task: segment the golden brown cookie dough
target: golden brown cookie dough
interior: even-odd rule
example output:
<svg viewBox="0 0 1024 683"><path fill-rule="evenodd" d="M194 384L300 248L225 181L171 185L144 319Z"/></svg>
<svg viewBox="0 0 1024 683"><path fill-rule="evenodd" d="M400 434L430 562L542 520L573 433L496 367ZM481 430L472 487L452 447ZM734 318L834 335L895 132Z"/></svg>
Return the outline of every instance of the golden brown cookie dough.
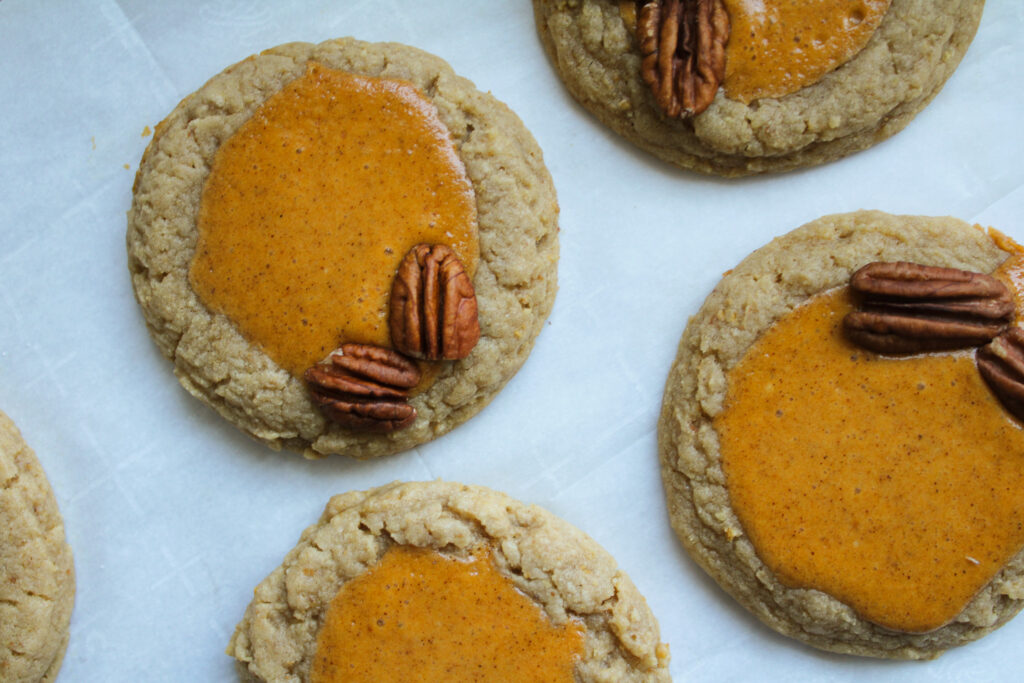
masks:
<svg viewBox="0 0 1024 683"><path fill-rule="evenodd" d="M66 542L63 523L52 491L38 460L8 416L0 411L0 519L4 520L0 540L0 680L24 683L55 680L61 666L69 635L69 624L74 602L75 582L71 549Z"/></svg>
<svg viewBox="0 0 1024 683"><path fill-rule="evenodd" d="M435 550L449 557L465 559L482 546L491 549L498 572L539 606L556 627L572 620L584 626L583 654L575 666L575 681L668 681L668 647L660 643L657 623L643 598L610 556L585 534L537 506L528 506L486 488L438 481L390 485L332 497L318 523L308 528L281 565L256 588L254 597L228 646L228 653L236 658L243 681L307 681L326 609L341 587L376 566L389 548L401 546Z"/></svg>
<svg viewBox="0 0 1024 683"><path fill-rule="evenodd" d="M813 84L782 97L757 99L747 104L726 97L721 88L709 108L691 119L668 119L661 114L641 76L639 50L625 24L617 0L533 0L540 39L571 94L605 124L641 148L680 167L727 177L806 167L834 160L868 147L900 131L937 94L963 57L976 31L984 4L983 0L893 0L886 15L866 46L854 57Z"/></svg>
<svg viewBox="0 0 1024 683"><path fill-rule="evenodd" d="M765 564L737 515L722 458L722 436L714 422L728 406L729 374L757 340L778 321L815 295L847 283L853 271L871 261L905 261L989 273L1009 256L987 232L956 219L901 216L865 211L821 218L773 241L749 256L724 277L686 327L666 385L659 427L659 449L670 519L679 538L692 557L738 601L773 629L824 650L881 657L915 659L936 657L946 649L977 639L1006 622L1021 609L1024 592L1024 553L1017 553L950 623L925 633L895 632L864 619L848 605L819 590L789 587Z"/></svg>
<svg viewBox="0 0 1024 683"><path fill-rule="evenodd" d="M443 60L407 46L340 39L319 44L295 43L273 48L230 67L181 102L159 126L140 164L128 219L128 261L134 288L150 332L163 354L174 361L174 372L187 390L244 431L275 448L286 447L314 458L334 452L364 458L399 452L443 434L481 410L523 364L554 302L558 251L556 196L539 147L517 117L504 105L455 74ZM410 81L427 95L450 134L474 190L479 231L479 260L473 281L479 308L481 340L466 359L444 364L431 387L411 400L419 415L410 427L384 435L353 432L326 421L310 399L303 381L280 367L260 349L246 340L227 317L210 311L191 288L188 273L197 242L197 215L201 194L216 151L271 95L305 73L310 62L355 74Z"/></svg>

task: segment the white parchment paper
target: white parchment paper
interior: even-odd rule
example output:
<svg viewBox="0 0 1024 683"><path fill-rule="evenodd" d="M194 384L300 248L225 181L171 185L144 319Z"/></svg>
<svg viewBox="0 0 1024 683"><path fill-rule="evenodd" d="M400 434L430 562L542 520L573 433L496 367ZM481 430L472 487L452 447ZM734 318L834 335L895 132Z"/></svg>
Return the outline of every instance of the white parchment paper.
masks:
<svg viewBox="0 0 1024 683"><path fill-rule="evenodd" d="M257 583L276 566L333 493L401 480L446 479L485 485L544 506L582 528L613 553L647 598L671 647L676 681L1014 680L1024 668L1024 616L983 640L928 663L892 663L823 654L774 634L735 604L688 559L669 529L657 466L655 429L664 381L682 329L723 272L770 239L824 214L870 207L896 213L952 215L990 225L1024 242L1024 133L1024 4L990 0L978 36L959 69L933 103L896 137L844 161L780 176L724 181L678 171L636 150L605 129L570 99L541 50L527 0L330 0L259 2L236 0L3 0L0 4L0 408L12 416L44 464L57 494L77 563L78 595L61 681L235 681L233 666L223 650ZM152 129L177 102L223 68L255 52L285 42L346 36L411 44L436 54L515 109L541 144L562 204L560 290L553 313L525 367L486 410L451 434L412 452L371 462L334 458L315 462L269 450L245 437L183 391L147 335L127 277L124 237L133 176Z"/></svg>

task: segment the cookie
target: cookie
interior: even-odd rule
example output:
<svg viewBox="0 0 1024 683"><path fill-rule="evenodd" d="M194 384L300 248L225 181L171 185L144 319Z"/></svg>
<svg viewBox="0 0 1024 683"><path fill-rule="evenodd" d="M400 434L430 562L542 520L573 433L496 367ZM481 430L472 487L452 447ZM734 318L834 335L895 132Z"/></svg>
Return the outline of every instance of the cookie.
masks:
<svg viewBox="0 0 1024 683"><path fill-rule="evenodd" d="M38 460L8 416L0 412L0 512L4 523L0 543L0 678L6 681L52 681L56 679L69 638L69 624L74 601L75 583L71 549L66 542L63 524L53 493Z"/></svg>
<svg viewBox="0 0 1024 683"><path fill-rule="evenodd" d="M348 680L380 680L350 653L344 656L331 650L335 643L403 637L401 661L395 659L398 645L377 654L393 680L403 680L399 667L412 661L429 668L433 657L446 657L445 666L470 666L484 675L473 680L556 680L557 670L532 671L539 677L529 679L523 671L567 642L571 644L567 668L561 668L561 679L584 681L667 681L668 647L660 643L657 623L637 589L602 548L580 531L537 506L529 506L482 487L436 481L396 484L332 497L318 523L308 528L279 568L270 574L259 586L226 651L236 659L243 681L310 681L311 670L337 655L348 668ZM546 647L531 639L519 617L525 615L562 634ZM450 575L440 573L441 587L413 584L417 577L434 573L436 565L464 567ZM508 593L496 598L470 579L477 575L491 575ZM376 577L391 562L410 560L428 562L395 572L398 578ZM443 675L423 669L416 680L460 680L460 668ZM523 669L511 678L502 678L501 667L513 658ZM361 597L366 601L368 613L340 611ZM330 629L352 623L354 634L327 635ZM460 602L479 599L476 613ZM419 616L434 626L420 631ZM388 599L385 593L410 590ZM389 632L393 620L403 625Z"/></svg>
<svg viewBox="0 0 1024 683"><path fill-rule="evenodd" d="M174 373L187 390L245 432L272 447L292 449L314 458L335 452L363 459L402 451L442 435L481 410L523 364L552 307L557 285L557 204L553 184L535 140L508 107L457 75L440 59L408 46L341 39L318 44L294 43L267 50L226 69L180 103L157 128L136 175L127 233L128 261L133 287L149 330L160 351L174 362ZM218 151L236 142L235 133L263 120L270 102L291 96L304 80L330 78L397 84L441 123L425 126L450 146L467 180L470 213L475 214L476 232L467 242L453 245L466 262L476 299L480 338L467 357L436 363L425 371L429 381L407 401L417 416L408 426L386 433L358 430L325 418L303 380L301 367L290 367L240 328L239 317L208 305L198 294L190 271L197 254L201 202L218 163ZM363 300L363 281L331 283L314 293L333 304ZM384 236L376 253L397 261L387 268L395 269L403 251ZM387 209L391 202L371 189L354 203ZM302 312L289 334L324 318L315 309ZM298 209L348 198L329 193L309 198ZM252 303L257 309L279 297L260 293ZM407 151L410 163L422 159L415 139ZM296 142L294 158L307 158L313 150ZM346 338L336 340L313 360L319 361ZM369 176L365 186L387 179L387 172ZM447 212L435 210L429 219L431 229ZM295 187L301 167L281 185ZM241 201L242 208L264 206L262 201ZM340 140L325 140L319 146L343 145ZM275 199L283 187L263 193Z"/></svg>
<svg viewBox="0 0 1024 683"><path fill-rule="evenodd" d="M906 262L983 273L1021 265L1021 249L1001 236L952 218L928 218L864 211L821 218L769 243L726 274L687 326L666 384L658 436L662 474L671 524L690 556L743 606L776 631L824 650L877 657L923 659L981 637L1009 620L1022 607L1024 560L1014 521L1022 503L1012 488L1024 465L1018 463L1021 432L978 376L972 350L901 357L880 356L848 342L840 327L851 275L870 262ZM974 426L991 432L974 439Z"/></svg>
<svg viewBox="0 0 1024 683"><path fill-rule="evenodd" d="M860 26L866 9L878 5L885 14L862 48L851 56L841 53L829 57L837 67L791 92L779 89L777 95L738 99L726 95L726 87L709 90L714 99L703 112L680 118L666 115L642 77L640 45L632 29L637 17L633 4L609 0L533 0L540 39L570 93L599 120L636 145L662 159L683 168L726 177L782 171L824 163L860 151L900 131L938 93L967 50L980 20L984 0L899 0L856 3L858 17L845 26ZM730 61L738 58L747 29L742 16L733 16L725 54ZM735 15L754 6L727 0L723 6ZM738 79L723 65L725 87ZM805 64L797 68L780 68L780 74L805 71ZM805 3L790 3L801 14L806 8ZM792 37L807 46L807 34ZM830 40L814 39L813 44L827 44ZM786 27L788 19L771 25Z"/></svg>

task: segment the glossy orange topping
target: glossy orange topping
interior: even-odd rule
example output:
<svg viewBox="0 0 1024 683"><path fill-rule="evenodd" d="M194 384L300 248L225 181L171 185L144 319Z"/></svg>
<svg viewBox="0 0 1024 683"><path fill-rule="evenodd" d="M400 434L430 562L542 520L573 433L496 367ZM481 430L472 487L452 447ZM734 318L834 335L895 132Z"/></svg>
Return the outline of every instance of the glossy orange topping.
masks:
<svg viewBox="0 0 1024 683"><path fill-rule="evenodd" d="M823 590L854 608L863 617L895 631L926 632L948 623L1024 544L1024 431L1002 408L977 373L971 352L899 358L883 358L850 345L841 335L839 322L852 305L846 288L818 296L772 326L730 373L726 409L715 419L732 506L762 561L788 586Z"/></svg>
<svg viewBox="0 0 1024 683"><path fill-rule="evenodd" d="M379 563L343 586L331 603L318 637L310 681L316 683L472 681L485 682L572 682L574 666L583 651L583 626L576 619L555 627L541 608L498 572L487 548L477 549L470 560L459 560L428 549L396 546L385 553Z"/></svg>
<svg viewBox="0 0 1024 683"><path fill-rule="evenodd" d="M726 74L724 85L727 96L745 103L764 97L779 97L796 91L815 82L856 55L866 44L888 9L891 0L724 0L732 25L726 53Z"/></svg>
<svg viewBox="0 0 1024 683"><path fill-rule="evenodd" d="M394 273L407 250L420 241L451 245L472 277L478 256L475 198L463 165L433 104L412 84L402 81L360 77L312 64L305 74L274 95L219 149L203 192L199 215L199 239L190 271L191 285L208 308L228 315L246 338L262 347L277 363L297 376L346 341L388 345L387 302Z"/></svg>

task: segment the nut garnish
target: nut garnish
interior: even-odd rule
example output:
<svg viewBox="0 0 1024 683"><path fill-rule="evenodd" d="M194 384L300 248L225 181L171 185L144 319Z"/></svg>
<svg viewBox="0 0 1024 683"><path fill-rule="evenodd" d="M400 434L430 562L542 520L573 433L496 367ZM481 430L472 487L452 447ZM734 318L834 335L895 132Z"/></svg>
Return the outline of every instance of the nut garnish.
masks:
<svg viewBox="0 0 1024 683"><path fill-rule="evenodd" d="M975 359L979 372L992 391L1008 411L1019 420L1024 420L1024 330L1018 327L1011 327L976 352Z"/></svg>
<svg viewBox="0 0 1024 683"><path fill-rule="evenodd" d="M641 72L644 80L652 90L658 105L671 118L699 114L710 105L725 75L725 48L729 38L730 22L723 0L648 0L642 4L637 22L637 37L642 55Z"/></svg>
<svg viewBox="0 0 1024 683"><path fill-rule="evenodd" d="M477 312L477 301L472 283L461 262L452 249L444 245L419 244L410 249L399 266L391 291L389 320L392 343L395 349L410 356L432 360L454 360L467 357L480 338L480 330Z"/></svg>
<svg viewBox="0 0 1024 683"><path fill-rule="evenodd" d="M850 288L862 295L862 308L847 315L843 322L845 334L854 342L868 349L881 353L912 353L979 346L991 340L1004 329L1015 309L1009 289L996 278L981 273L902 262L876 262L864 266L851 277Z"/></svg>
<svg viewBox="0 0 1024 683"><path fill-rule="evenodd" d="M370 345L349 343L332 352L327 363L320 363L307 370L304 376L309 385L311 395L326 417L346 427L368 431L389 432L408 426L416 418L416 409L407 402L410 389L416 386L422 375L415 363L392 350Z"/></svg>

